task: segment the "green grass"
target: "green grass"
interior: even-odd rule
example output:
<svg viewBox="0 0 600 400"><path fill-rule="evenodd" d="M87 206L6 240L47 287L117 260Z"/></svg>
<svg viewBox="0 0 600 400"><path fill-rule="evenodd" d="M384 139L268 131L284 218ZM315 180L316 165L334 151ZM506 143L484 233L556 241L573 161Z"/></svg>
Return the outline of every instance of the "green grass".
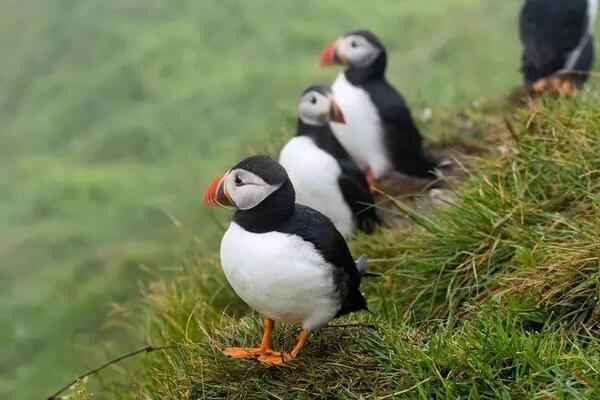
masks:
<svg viewBox="0 0 600 400"><path fill-rule="evenodd" d="M292 130L297 96L307 84L332 81L336 73L318 68L318 55L325 44L342 33L360 27L370 27L380 34L390 49L390 80L399 86L418 114L426 107L433 108L434 121L421 124L428 138L441 138L459 128L466 136L478 137L478 125L454 114L483 98L498 98L518 82L518 45L515 24L519 1L445 0L431 3L415 0L349 4L340 0L295 2L183 1L166 3L135 0L45 2L4 0L0 20L0 51L4 63L0 73L0 197L0 339L7 344L0 352L0 397L39 398L81 370L136 342L136 335L126 335L106 320L113 303L124 303L138 297L140 282L178 273L177 262L191 254L213 255L221 235L211 216L199 206L200 193L210 178L239 159L242 155L278 141ZM220 311L233 300L224 288L217 297ZM442 316L450 312L437 303L430 305ZM185 302L193 305L202 294L193 293ZM210 279L223 281L217 268ZM446 121L463 121L448 128ZM190 263L189 270L204 264Z"/></svg>
<svg viewBox="0 0 600 400"><path fill-rule="evenodd" d="M363 285L372 313L349 316L339 323L373 324L376 328L327 328L314 335L298 360L281 367L267 368L254 361L228 360L221 352L222 347L255 344L261 333L260 316L246 312L221 277L217 259L192 259L180 268L174 280L162 280L149 287L139 305L125 310L120 318L137 331L143 324L147 340L156 345L175 345L175 349L142 358L122 376L122 385L101 391L113 398L210 399L330 398L501 399L585 399L600 397L600 342L597 338L600 326L598 305L600 256L600 159L596 156L600 147L600 114L596 90L576 99L540 100L523 109L508 109L513 133L488 111L472 116L473 124L481 126L482 138L507 144L510 151L504 157L493 151L468 162L470 177L458 190L458 204L427 215L413 214L414 225L402 229L384 230L373 236L360 236L352 242L354 253L371 256L373 270L383 273L383 278L366 280ZM290 348L298 327L279 325L274 340L277 347Z"/></svg>

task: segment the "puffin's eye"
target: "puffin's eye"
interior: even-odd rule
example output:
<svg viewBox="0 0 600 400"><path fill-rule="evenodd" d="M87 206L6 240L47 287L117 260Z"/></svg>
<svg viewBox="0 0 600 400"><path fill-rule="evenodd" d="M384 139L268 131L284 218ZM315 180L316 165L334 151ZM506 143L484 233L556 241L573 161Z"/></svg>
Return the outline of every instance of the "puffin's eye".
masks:
<svg viewBox="0 0 600 400"><path fill-rule="evenodd" d="M317 103L317 100L315 96L312 96L310 100L311 104L313 104L313 105Z"/></svg>
<svg viewBox="0 0 600 400"><path fill-rule="evenodd" d="M353 40L350 44L352 48L357 48L358 46L358 42Z"/></svg>
<svg viewBox="0 0 600 400"><path fill-rule="evenodd" d="M238 177L240 176L236 176L234 181L235 185L239 187L240 186L244 185L243 184L242 180Z"/></svg>

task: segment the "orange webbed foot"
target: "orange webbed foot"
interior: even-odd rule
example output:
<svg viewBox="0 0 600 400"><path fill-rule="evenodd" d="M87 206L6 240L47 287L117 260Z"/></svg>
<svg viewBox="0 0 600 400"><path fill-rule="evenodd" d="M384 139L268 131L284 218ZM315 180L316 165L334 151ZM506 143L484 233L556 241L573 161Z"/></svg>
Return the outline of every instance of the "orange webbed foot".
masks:
<svg viewBox="0 0 600 400"><path fill-rule="evenodd" d="M381 193L381 190L377 187L376 180L376 179L372 170L372 169L369 168L367 172L366 178L368 185L369 191L373 194L377 194Z"/></svg>
<svg viewBox="0 0 600 400"><path fill-rule="evenodd" d="M262 363L270 366L279 365L291 360L295 359L305 343L310 333L308 330L304 329L301 332L294 348L290 353L282 352L275 352L270 349L271 345L271 335L274 324L272 320L267 319L265 322L265 330L261 347L255 348L234 347L224 348L223 353L227 356L238 359L256 358Z"/></svg>
<svg viewBox="0 0 600 400"><path fill-rule="evenodd" d="M563 96L570 97L576 95L577 89L574 83L567 79L563 79L554 77L556 78L541 79L533 83L530 87L530 91L535 95L541 95L545 93L553 95Z"/></svg>
<svg viewBox="0 0 600 400"><path fill-rule="evenodd" d="M310 331L303 329L298 337L297 343L291 352L287 353L288 352L274 352L270 351L262 354L257 359L262 363L271 366L280 365L287 362L295 359L305 344L310 334Z"/></svg>
<svg viewBox="0 0 600 400"><path fill-rule="evenodd" d="M572 81L567 80L563 80L562 82L561 80L560 86L558 89L558 93L561 95L569 97L576 95L577 89L575 85Z"/></svg>
<svg viewBox="0 0 600 400"><path fill-rule="evenodd" d="M263 338L260 347L253 348L237 347L230 347L223 349L223 353L227 356L236 359L240 359L255 358L262 354L266 354L270 353L271 344L271 338L274 327L274 321L270 319L265 319L263 323L264 323L264 329Z"/></svg>
<svg viewBox="0 0 600 400"><path fill-rule="evenodd" d="M231 358L238 359L254 358L260 355L262 351L260 348L252 348L234 347L224 348L222 353Z"/></svg>
<svg viewBox="0 0 600 400"><path fill-rule="evenodd" d="M295 358L290 353L282 352L271 352L263 354L258 356L258 361L266 365L272 366L276 365L280 365L292 360Z"/></svg>
<svg viewBox="0 0 600 400"><path fill-rule="evenodd" d="M532 84L530 87L531 91L535 94L541 94L545 92L548 88L550 85L549 81L546 79L540 79Z"/></svg>

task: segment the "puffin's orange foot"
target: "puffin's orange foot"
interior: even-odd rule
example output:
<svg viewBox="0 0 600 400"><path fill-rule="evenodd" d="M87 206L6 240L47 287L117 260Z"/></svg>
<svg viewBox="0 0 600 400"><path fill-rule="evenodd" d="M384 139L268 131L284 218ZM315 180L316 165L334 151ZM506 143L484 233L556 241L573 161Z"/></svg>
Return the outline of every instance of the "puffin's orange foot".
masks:
<svg viewBox="0 0 600 400"><path fill-rule="evenodd" d="M531 85L530 89L533 94L542 95L540 94L548 93L552 95L560 95L569 97L575 95L577 91L575 84L571 81L567 79L555 78L551 78L547 79L541 79L535 82Z"/></svg>
<svg viewBox="0 0 600 400"><path fill-rule="evenodd" d="M575 84L571 81L567 80L563 80L562 82L561 80L559 87L557 88L557 92L561 95L565 96L570 97L575 95L577 91Z"/></svg>
<svg viewBox="0 0 600 400"><path fill-rule="evenodd" d="M234 347L224 348L223 352L226 356L237 359L254 358L260 355L263 351L259 348L250 348Z"/></svg>
<svg viewBox="0 0 600 400"><path fill-rule="evenodd" d="M367 172L366 178L368 185L369 191L373 194L377 194L381 191L377 188L376 181L373 171L369 168Z"/></svg>
<svg viewBox="0 0 600 400"><path fill-rule="evenodd" d="M537 94L541 94L545 92L548 88L550 85L549 81L546 79L540 79L532 84L530 88L533 93Z"/></svg>
<svg viewBox="0 0 600 400"><path fill-rule="evenodd" d="M275 365L280 365L286 362L293 360L294 358L290 353L282 352L268 352L258 356L258 361L264 364L272 366Z"/></svg>

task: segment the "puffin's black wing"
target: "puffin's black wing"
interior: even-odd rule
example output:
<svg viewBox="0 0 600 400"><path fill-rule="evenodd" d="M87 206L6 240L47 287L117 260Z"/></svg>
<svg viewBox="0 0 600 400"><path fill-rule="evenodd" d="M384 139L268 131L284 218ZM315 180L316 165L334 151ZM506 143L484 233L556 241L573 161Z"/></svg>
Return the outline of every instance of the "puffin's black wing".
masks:
<svg viewBox="0 0 600 400"><path fill-rule="evenodd" d="M385 129L385 143L395 167L395 169L408 175L420 177L435 178L433 171L437 165L432 161L428 159L424 152L421 135L412 117L410 110L403 97L385 80L379 80L368 83L365 87L377 109Z"/></svg>
<svg viewBox="0 0 600 400"><path fill-rule="evenodd" d="M571 52L575 50L588 32L588 17L587 12L588 0L570 0L566 1L546 0L527 0L522 8L520 16L520 38L523 46L522 69L526 83L532 83L543 78L550 76L564 68Z"/></svg>
<svg viewBox="0 0 600 400"><path fill-rule="evenodd" d="M366 233L372 233L375 227L381 223L374 207L373 208L374 200L372 193L370 192L368 184L364 174L352 160L346 159L338 160L342 173L338 180L339 185L343 196L345 200L349 205L355 217L359 229Z"/></svg>
<svg viewBox="0 0 600 400"><path fill-rule="evenodd" d="M309 207L297 204L294 214L283 226L279 227L278 231L299 236L304 240L313 244L327 262L334 267L334 279L342 301L341 308L337 317L351 312L366 309L366 301L359 290L361 278L346 242L330 220L319 212Z"/></svg>

